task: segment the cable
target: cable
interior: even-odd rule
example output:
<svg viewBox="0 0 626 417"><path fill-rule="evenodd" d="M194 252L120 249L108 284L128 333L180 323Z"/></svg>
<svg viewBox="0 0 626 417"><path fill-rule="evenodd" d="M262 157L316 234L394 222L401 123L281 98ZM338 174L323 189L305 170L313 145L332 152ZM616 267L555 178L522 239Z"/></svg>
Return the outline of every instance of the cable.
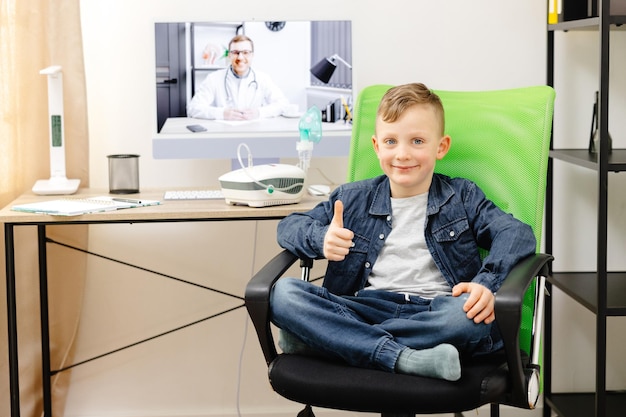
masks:
<svg viewBox="0 0 626 417"><path fill-rule="evenodd" d="M246 314L244 325L244 335L240 352L239 359L239 365L237 381L236 394L236 402L237 416L242 417L240 406L241 383L243 358L247 339L248 326L249 322L248 315Z"/></svg>
<svg viewBox="0 0 626 417"><path fill-rule="evenodd" d="M337 185L338 183L333 180L326 175L319 167L314 167L316 171L320 172L319 173L325 180L328 184L328 185L333 186Z"/></svg>
<svg viewBox="0 0 626 417"><path fill-rule="evenodd" d="M240 404L241 384L243 364L243 360L247 339L249 320L248 314L246 314L245 317L243 338L239 356L236 392L236 408L238 417L242 417L240 408ZM256 255L258 235L258 221L254 221L254 227L253 250L251 267L250 274L251 278L254 274L255 267L256 261Z"/></svg>

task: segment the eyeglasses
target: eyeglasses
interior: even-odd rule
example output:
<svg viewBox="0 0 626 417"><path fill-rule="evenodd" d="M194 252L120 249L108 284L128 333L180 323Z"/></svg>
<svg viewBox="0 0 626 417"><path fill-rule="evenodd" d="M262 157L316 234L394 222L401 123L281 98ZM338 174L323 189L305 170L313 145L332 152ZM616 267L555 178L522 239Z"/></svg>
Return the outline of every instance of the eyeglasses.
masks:
<svg viewBox="0 0 626 417"><path fill-rule="evenodd" d="M229 53L230 56L238 56L243 55L244 57L248 57L249 55L253 53L253 51L251 50L230 50Z"/></svg>

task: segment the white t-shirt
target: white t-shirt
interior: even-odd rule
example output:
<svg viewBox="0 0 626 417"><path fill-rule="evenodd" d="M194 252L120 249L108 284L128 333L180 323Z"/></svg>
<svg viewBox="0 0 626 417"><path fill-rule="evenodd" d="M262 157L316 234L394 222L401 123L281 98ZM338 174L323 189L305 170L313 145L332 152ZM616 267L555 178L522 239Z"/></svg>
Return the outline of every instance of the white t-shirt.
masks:
<svg viewBox="0 0 626 417"><path fill-rule="evenodd" d="M386 240L368 279L369 285L367 289L383 290L410 294L428 298L451 293L451 288L446 281L434 262L426 243L424 233L428 193L424 193L413 197L397 199L391 197L392 213L392 229Z"/></svg>

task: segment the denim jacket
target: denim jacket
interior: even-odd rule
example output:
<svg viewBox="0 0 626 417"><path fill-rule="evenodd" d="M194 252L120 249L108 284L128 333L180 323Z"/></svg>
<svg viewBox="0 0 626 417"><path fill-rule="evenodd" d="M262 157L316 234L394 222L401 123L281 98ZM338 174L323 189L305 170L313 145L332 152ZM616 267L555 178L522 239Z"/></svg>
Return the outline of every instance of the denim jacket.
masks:
<svg viewBox="0 0 626 417"><path fill-rule="evenodd" d="M450 286L470 281L482 284L495 293L499 288L508 273L516 263L536 251L536 240L531 228L500 209L488 199L476 184L466 179L452 178L435 173L429 191L425 235L426 243L437 266ZM344 260L337 262L329 261L323 285L331 292L338 295L351 295L364 288L386 238L391 230L391 208L389 179L385 175L374 178L342 185L333 191L328 200L319 204L309 212L292 214L281 220L278 226L278 244L302 258L322 259L324 237L333 216L334 201L341 200L344 205L344 227L354 232L354 245ZM490 251L482 260L479 248Z"/></svg>

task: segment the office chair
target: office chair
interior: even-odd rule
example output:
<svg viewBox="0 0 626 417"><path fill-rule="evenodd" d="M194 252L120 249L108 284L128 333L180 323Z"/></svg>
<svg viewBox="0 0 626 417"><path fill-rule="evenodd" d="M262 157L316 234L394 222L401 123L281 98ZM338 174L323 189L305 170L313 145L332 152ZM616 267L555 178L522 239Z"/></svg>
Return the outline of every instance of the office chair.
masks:
<svg viewBox="0 0 626 417"><path fill-rule="evenodd" d="M461 380L455 382L353 367L341 362L310 356L277 353L270 324L269 297L272 285L299 259L286 250L277 255L256 274L247 285L245 296L246 307L253 322L269 369L269 380L274 390L283 397L307 405L298 416L313 416L312 406L345 410L380 413L384 417L404 417L419 414L451 413L462 417L462 412L490 404L491 417L499 416L499 404L529 409L534 408L539 395L540 379L538 327L542 321L543 281L549 272L552 256L538 253L525 259L513 269L496 295L495 304L497 322L506 348L493 354L477 357L463 363ZM452 138L450 151L436 166L436 172L468 178L477 183L491 200L532 227L539 246L542 224L548 155L555 92L551 87L538 86L505 90L477 92L436 91L442 100L446 115L446 131ZM383 94L392 86L377 85L365 88L357 97L349 161L348 182L383 174L371 143L377 107ZM302 259L304 279L312 261Z"/></svg>

